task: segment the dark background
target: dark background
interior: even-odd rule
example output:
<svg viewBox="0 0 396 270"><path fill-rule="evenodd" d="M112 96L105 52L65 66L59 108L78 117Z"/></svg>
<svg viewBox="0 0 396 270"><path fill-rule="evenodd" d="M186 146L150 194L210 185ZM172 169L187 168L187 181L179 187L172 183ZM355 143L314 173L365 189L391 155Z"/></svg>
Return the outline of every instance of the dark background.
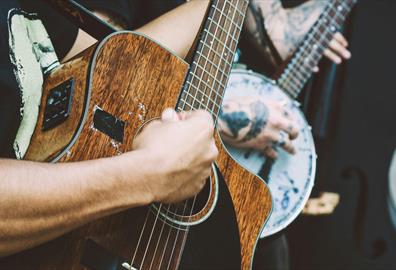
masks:
<svg viewBox="0 0 396 270"><path fill-rule="evenodd" d="M311 80L301 100L308 118L313 127L318 155L318 169L313 197L324 191L340 193L340 203L332 215L316 217L300 216L286 231L290 248L291 270L310 269L350 269L385 270L396 269L396 229L391 225L387 204L389 163L396 145L396 74L394 66L396 62L396 0L359 0L345 27L344 32L349 41L353 59L337 67L325 60L320 64L321 72ZM265 69L255 58L246 52L242 59L256 70ZM285 6L293 6L302 1L285 1Z"/></svg>

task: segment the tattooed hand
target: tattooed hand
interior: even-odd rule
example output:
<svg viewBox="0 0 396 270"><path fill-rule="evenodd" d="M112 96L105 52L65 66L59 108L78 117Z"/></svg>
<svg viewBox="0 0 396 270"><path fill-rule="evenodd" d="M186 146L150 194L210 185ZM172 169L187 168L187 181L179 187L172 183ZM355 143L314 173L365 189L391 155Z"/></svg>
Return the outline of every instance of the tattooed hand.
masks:
<svg viewBox="0 0 396 270"><path fill-rule="evenodd" d="M289 135L282 147L291 154L296 153L291 141L298 136L298 127L290 112L278 102L263 99L259 96L244 97L232 98L224 101L218 122L218 128L223 140L236 147L249 148L259 150L271 158L277 158L277 152L273 147L281 138L281 131L285 132Z"/></svg>
<svg viewBox="0 0 396 270"><path fill-rule="evenodd" d="M312 0L292 9L285 9L282 7L281 0L254 0L252 3L254 9L260 12L264 19L264 27L281 57L285 59L292 54L303 38L319 17L328 0ZM324 55L337 64L341 63L343 59L349 59L351 55L347 48L348 43L341 33L336 33L328 48L325 52ZM247 27L250 33L254 35L256 39L260 38L258 34L259 26L249 17L253 16L248 14Z"/></svg>

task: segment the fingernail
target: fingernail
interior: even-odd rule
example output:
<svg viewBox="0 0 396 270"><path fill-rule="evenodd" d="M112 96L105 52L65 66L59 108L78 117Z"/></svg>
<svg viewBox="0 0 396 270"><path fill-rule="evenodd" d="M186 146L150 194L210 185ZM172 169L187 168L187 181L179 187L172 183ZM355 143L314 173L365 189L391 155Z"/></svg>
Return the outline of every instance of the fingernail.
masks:
<svg viewBox="0 0 396 270"><path fill-rule="evenodd" d="M352 55L351 54L348 50L345 54L345 57L348 59L350 59Z"/></svg>
<svg viewBox="0 0 396 270"><path fill-rule="evenodd" d="M164 110L162 114L162 119L169 120L174 120L178 118L177 114L173 109L169 108L168 108Z"/></svg>

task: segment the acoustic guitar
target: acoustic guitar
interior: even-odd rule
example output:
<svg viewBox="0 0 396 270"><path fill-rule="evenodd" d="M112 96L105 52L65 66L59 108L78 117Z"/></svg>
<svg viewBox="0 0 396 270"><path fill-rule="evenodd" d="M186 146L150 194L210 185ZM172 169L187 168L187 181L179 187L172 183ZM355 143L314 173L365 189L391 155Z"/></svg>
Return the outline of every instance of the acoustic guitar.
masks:
<svg viewBox="0 0 396 270"><path fill-rule="evenodd" d="M24 159L47 162L68 162L114 156L131 150L134 137L149 121L158 117L165 108L174 107L179 111L183 110L206 109L217 119L248 4L248 0L213 0L210 5L197 41L191 66L146 36L130 31L115 32L66 63L54 69L45 80L38 122ZM46 244L1 260L0 269L178 269L250 269L257 239L271 210L271 197L268 189L263 181L236 163L224 149L220 138L216 135L220 154L203 191L193 198L175 205L167 205L158 203L124 212L95 221ZM53 0L53 4L69 11L75 1ZM81 12L73 10L71 15L84 22ZM194 246L198 241L201 246Z"/></svg>

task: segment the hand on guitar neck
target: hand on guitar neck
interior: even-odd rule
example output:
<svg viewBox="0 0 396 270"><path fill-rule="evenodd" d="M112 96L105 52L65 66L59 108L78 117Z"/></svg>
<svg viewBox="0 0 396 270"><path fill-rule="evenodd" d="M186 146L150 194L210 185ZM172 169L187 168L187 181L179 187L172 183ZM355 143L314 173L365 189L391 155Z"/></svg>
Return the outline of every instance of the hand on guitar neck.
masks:
<svg viewBox="0 0 396 270"><path fill-rule="evenodd" d="M266 1L254 0L252 3L254 8L258 10L259 15L263 17L264 28L267 32L277 51L283 60L287 59L294 51L304 37L319 17L323 11L327 1L309 1L297 7L289 9L283 8L280 0L272 0ZM336 64L340 64L344 60L351 58L351 52L347 49L348 43L341 33L336 33L333 40L329 43L329 48L325 51L324 55ZM247 21L247 31L254 35L257 42L261 44L260 36L258 33L259 26L251 18L251 13Z"/></svg>

